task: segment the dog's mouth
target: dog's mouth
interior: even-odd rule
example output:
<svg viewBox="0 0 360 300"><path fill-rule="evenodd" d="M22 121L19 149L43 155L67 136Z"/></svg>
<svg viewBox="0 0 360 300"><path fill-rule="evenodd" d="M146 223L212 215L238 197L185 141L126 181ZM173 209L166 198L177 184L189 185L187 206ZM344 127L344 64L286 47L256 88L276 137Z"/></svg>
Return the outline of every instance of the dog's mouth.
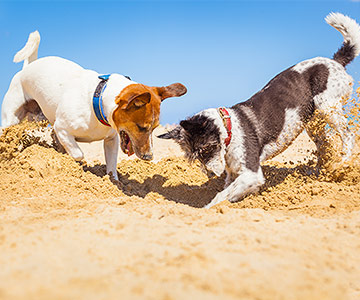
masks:
<svg viewBox="0 0 360 300"><path fill-rule="evenodd" d="M124 131L120 131L119 133L121 142L120 143L121 148L123 152L129 156L130 156L135 153L133 149L131 140L128 134Z"/></svg>

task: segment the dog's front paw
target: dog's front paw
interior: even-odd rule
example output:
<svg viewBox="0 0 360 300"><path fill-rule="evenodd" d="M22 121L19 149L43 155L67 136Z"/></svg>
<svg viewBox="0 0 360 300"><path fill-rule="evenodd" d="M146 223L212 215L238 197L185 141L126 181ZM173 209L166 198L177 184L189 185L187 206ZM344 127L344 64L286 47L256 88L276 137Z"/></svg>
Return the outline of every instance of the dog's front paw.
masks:
<svg viewBox="0 0 360 300"><path fill-rule="evenodd" d="M203 207L203 208L208 209L216 205L217 204L226 200L227 199L222 196L223 195L218 194L212 201Z"/></svg>
<svg viewBox="0 0 360 300"><path fill-rule="evenodd" d="M204 206L203 208L206 209L210 209L212 207L211 202L210 203Z"/></svg>
<svg viewBox="0 0 360 300"><path fill-rule="evenodd" d="M108 174L111 179L114 180L119 181L118 174L117 176L117 171L113 172L114 171L110 171Z"/></svg>

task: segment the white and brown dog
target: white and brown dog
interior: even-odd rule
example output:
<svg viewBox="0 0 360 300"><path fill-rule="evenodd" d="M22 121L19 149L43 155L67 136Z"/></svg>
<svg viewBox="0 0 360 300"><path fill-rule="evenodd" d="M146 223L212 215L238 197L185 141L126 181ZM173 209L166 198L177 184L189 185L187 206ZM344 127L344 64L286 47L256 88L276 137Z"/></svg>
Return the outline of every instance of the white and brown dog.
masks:
<svg viewBox="0 0 360 300"><path fill-rule="evenodd" d="M111 172L116 180L117 178L116 166L120 135L122 150L129 155L135 153L140 158L146 160L152 159L152 130L159 125L160 103L168 97L177 97L186 93L186 89L182 84L177 83L164 87L152 87L137 83L124 76L117 74L112 74L108 76L100 76L94 71L85 69L73 62L59 57L46 57L37 59L37 55L40 38L40 34L36 31L31 33L25 47L15 55L14 62L24 61L23 69L14 76L2 103L2 126L5 127L19 123L24 118L29 115L44 115L53 126L56 135L67 152L76 160L83 160L83 153L75 141L86 142L104 140L104 147L107 173Z"/></svg>
<svg viewBox="0 0 360 300"><path fill-rule="evenodd" d="M278 154L287 148L305 127L316 144L321 147L319 140L306 125L317 110L340 135L343 143L344 161L350 158L354 142L354 135L349 131L346 118L343 113L341 99L352 92L352 77L346 73L345 66L353 60L360 52L360 26L352 19L339 13L331 13L326 18L326 22L342 33L344 42L341 48L334 54L333 59L319 57L304 61L293 66L279 74L274 78L260 91L246 101L227 109L207 109L183 121L173 130L158 137L177 141L185 152L187 158L191 160L198 159L207 169L219 176L226 170L227 175L225 189L217 194L215 198L205 207L209 208L224 200L234 202L255 191L265 182L260 163Z"/></svg>

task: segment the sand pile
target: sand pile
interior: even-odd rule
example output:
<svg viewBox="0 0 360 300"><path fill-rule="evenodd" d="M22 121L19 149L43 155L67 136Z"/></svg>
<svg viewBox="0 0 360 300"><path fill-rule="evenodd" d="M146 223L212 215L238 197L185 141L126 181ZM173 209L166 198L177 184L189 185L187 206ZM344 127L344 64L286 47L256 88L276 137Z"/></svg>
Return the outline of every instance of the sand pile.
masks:
<svg viewBox="0 0 360 300"><path fill-rule="evenodd" d="M5 130L0 139L0 175L2 179L0 197L9 201L17 201L24 198L23 205L33 205L46 208L69 206L70 207L87 204L91 201L105 200L118 201L135 201L140 197L148 201L159 203L168 200L196 207L201 207L208 203L224 186L224 176L220 178L208 178L201 170L198 163L191 165L182 157L169 157L161 160L157 163L148 162L137 159L120 161L118 165L119 181L112 181L106 173L104 165L98 164L77 163L69 156L55 150L56 142L52 139L51 130L45 123L32 123L26 122ZM319 171L315 162L311 160L305 164L269 162L262 167L267 182L258 195L251 195L236 204L226 203L222 205L239 208L286 209L307 211L312 214L322 214L324 209L330 212L358 209L360 205L360 175L359 154L357 153L350 164L338 166L332 173ZM48 200L44 203L38 199L43 197ZM72 199L81 199L81 201L72 201Z"/></svg>
<svg viewBox="0 0 360 300"><path fill-rule="evenodd" d="M211 198L222 186L222 179L209 180L203 173L197 165L191 166L182 158L178 157L164 159L156 164L139 160L123 160L118 164L119 182L112 181L106 173L105 165L89 165L75 162L69 155L58 152L52 147L54 143L44 123L39 124L26 122L7 129L6 129L0 139L0 174L2 181L0 188L0 198L9 201L18 201L24 199L23 204L49 208L66 206L83 205L80 203L89 203L90 200L123 198L125 195L132 196L146 197L149 201L162 200L166 199L199 207L204 205L206 200ZM38 199L45 197L47 201L43 203L36 203ZM72 202L72 199L79 199L83 201ZM2 201L0 205L5 205Z"/></svg>
<svg viewBox="0 0 360 300"><path fill-rule="evenodd" d="M0 139L0 173L1 181L0 190L1 206L4 207L10 203L14 203L40 209L47 209L66 206L81 206L83 202L88 203L91 199L94 201L123 195L119 189L110 181L108 176L102 177L97 176L89 172L85 172L80 164L76 163L70 156L59 152L52 147L57 143L52 139L51 130L43 123L33 123L25 122L20 124L6 129ZM72 201L73 198L80 199L80 201Z"/></svg>
<svg viewBox="0 0 360 300"><path fill-rule="evenodd" d="M324 176L316 174L316 165L293 165L293 167L287 167L278 163L274 163L263 166L263 171L266 179L266 183L258 195L251 195L232 206L242 208L280 209L295 210L318 216L328 215L328 213L336 213L357 210L360 208L360 165L358 164L344 167L336 170L336 176ZM356 158L358 163L360 158L357 154Z"/></svg>

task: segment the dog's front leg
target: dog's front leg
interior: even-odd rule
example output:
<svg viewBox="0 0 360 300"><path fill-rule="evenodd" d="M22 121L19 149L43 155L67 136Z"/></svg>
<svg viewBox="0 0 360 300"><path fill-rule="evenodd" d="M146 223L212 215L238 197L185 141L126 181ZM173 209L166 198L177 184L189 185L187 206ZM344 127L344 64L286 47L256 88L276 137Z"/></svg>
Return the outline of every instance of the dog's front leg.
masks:
<svg viewBox="0 0 360 300"><path fill-rule="evenodd" d="M76 161L81 161L84 157L84 155L82 151L75 140L75 138L64 129L58 126L56 122L55 122L54 126L54 130L57 137L58 137L59 141L61 144L65 149L69 155L73 157Z"/></svg>
<svg viewBox="0 0 360 300"><path fill-rule="evenodd" d="M108 174L112 173L113 179L118 180L116 165L117 165L117 160L119 145L119 138L118 134L113 135L115 136L105 139L104 140L104 149L106 164L106 170L107 174Z"/></svg>
<svg viewBox="0 0 360 300"><path fill-rule="evenodd" d="M218 193L212 201L203 208L210 208L215 205L223 201L228 200L231 202L235 202L241 198L251 193L258 191L259 187L265 182L261 168L260 166L257 172L252 171L244 167L240 175L226 188L222 191Z"/></svg>
<svg viewBox="0 0 360 300"><path fill-rule="evenodd" d="M236 173L235 175L232 171L231 173L231 170L226 170L226 176L225 180L224 189L228 187L234 180L236 177Z"/></svg>

